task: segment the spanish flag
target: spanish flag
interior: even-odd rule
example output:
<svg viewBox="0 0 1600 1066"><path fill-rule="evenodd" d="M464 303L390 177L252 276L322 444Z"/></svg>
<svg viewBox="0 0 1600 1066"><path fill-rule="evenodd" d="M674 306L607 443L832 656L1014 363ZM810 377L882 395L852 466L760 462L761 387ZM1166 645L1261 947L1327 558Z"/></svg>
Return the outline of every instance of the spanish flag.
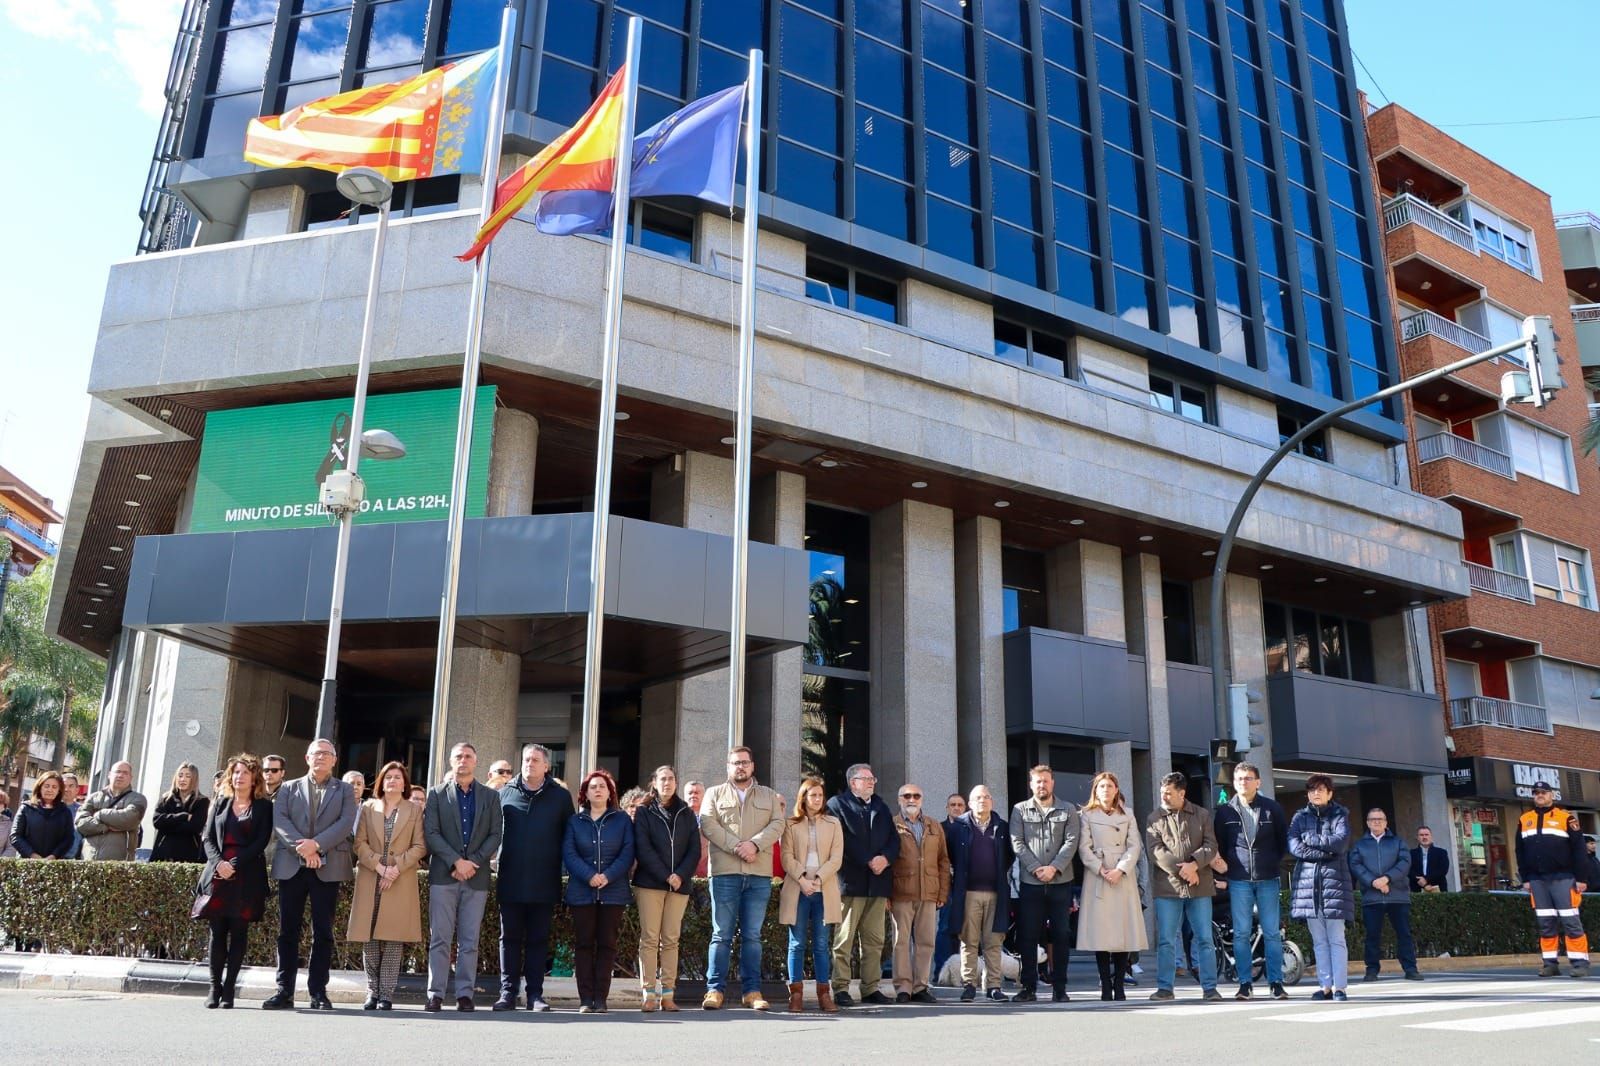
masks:
<svg viewBox="0 0 1600 1066"><path fill-rule="evenodd" d="M554 140L527 163L500 182L495 192L493 213L476 234L473 246L456 258L464 262L477 259L501 229L538 192L554 190L612 190L626 71L625 65L617 71L596 100L578 122Z"/></svg>
<svg viewBox="0 0 1600 1066"><path fill-rule="evenodd" d="M307 167L337 172L360 166L373 167L395 182L451 173L476 173L480 170L499 53L496 48L401 81L366 87L305 103L281 115L253 119L247 128L244 159L257 165L280 168Z"/></svg>

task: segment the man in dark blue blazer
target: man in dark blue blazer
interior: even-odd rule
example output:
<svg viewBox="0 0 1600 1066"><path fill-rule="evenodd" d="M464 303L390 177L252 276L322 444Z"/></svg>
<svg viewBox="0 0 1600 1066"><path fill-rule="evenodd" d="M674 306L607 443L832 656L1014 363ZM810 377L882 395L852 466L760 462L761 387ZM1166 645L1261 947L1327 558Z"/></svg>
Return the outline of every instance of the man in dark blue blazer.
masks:
<svg viewBox="0 0 1600 1066"><path fill-rule="evenodd" d="M1417 829L1417 847L1410 850L1410 874L1415 892L1443 892L1449 890L1448 881L1450 858L1448 851L1434 845L1431 830L1427 825Z"/></svg>

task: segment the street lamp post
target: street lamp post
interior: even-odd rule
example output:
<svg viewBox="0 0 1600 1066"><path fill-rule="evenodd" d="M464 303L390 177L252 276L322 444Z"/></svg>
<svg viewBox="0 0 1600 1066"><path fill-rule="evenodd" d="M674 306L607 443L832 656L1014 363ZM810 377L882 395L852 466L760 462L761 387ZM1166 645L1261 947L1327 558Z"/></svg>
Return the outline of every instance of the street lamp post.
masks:
<svg viewBox="0 0 1600 1066"><path fill-rule="evenodd" d="M1511 372L1503 377L1502 390L1506 402L1543 404L1547 390L1561 387L1561 378L1555 370L1554 339L1547 319L1537 323L1533 317L1525 321L1523 337L1418 375L1322 414L1280 444L1248 483L1233 512L1217 550L1213 569L1209 613L1210 653L1215 737L1210 751L1208 788L1212 797L1220 784L1218 741L1225 743L1230 736L1228 675L1225 670L1224 640L1225 586L1231 554L1240 526L1255 496L1281 460L1298 449L1303 441L1345 416L1370 405L1495 358L1529 349L1528 373ZM1249 738L1232 738L1247 744Z"/></svg>
<svg viewBox="0 0 1600 1066"><path fill-rule="evenodd" d="M354 517L361 507L366 490L357 470L362 455L378 460L404 457L406 447L390 432L379 429L363 431L382 258L390 214L393 183L374 168L360 167L341 172L335 182L339 192L356 206L377 207L378 211L359 351L357 373L343 470L334 470L325 478L320 495L323 506L337 517L338 525L329 621L315 735L330 740L334 737L337 669L349 551Z"/></svg>

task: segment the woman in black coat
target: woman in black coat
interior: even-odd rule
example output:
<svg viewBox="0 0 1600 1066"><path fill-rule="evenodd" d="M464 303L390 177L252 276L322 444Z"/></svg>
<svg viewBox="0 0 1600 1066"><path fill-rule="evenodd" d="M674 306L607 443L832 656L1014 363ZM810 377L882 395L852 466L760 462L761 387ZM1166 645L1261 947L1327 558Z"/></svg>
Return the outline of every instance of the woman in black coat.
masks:
<svg viewBox="0 0 1600 1066"><path fill-rule="evenodd" d="M206 1008L232 1008L237 977L245 955L249 925L263 917L267 892L266 850L273 833L273 811L257 757L246 753L230 757L202 837L206 860L199 882L193 916L209 921L211 933L209 954L211 982Z"/></svg>
<svg viewBox="0 0 1600 1066"><path fill-rule="evenodd" d="M681 927L701 849L696 813L677 794L677 779L673 766L660 766L653 775L650 801L640 807L635 817L635 849L637 864L633 878L640 918L639 973L643 989L643 1011L678 1011L675 999Z"/></svg>
<svg viewBox="0 0 1600 1066"><path fill-rule="evenodd" d="M12 824L10 842L20 857L26 859L65 859L70 853L74 841L73 814L63 799L63 778L57 771L48 771L40 776L35 783L31 801L21 806Z"/></svg>
<svg viewBox="0 0 1600 1066"><path fill-rule="evenodd" d="M152 818L157 833L149 861L196 863L204 861L201 838L207 823L209 801L198 791L199 779L197 766L185 762L176 770L170 791L160 798Z"/></svg>

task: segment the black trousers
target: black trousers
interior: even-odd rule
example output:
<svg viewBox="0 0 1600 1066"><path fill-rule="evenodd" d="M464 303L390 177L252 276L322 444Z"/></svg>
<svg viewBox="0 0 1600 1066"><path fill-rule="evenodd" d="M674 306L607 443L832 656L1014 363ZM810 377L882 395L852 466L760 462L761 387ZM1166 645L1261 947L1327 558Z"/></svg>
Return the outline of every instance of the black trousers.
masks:
<svg viewBox="0 0 1600 1066"><path fill-rule="evenodd" d="M574 975L581 1002L604 1004L608 997L616 962L620 927L626 907L618 905L592 904L571 907L574 936Z"/></svg>
<svg viewBox="0 0 1600 1066"><path fill-rule="evenodd" d="M241 918L210 918L209 922L210 930L209 963L212 986L232 993L246 953L249 927L249 922Z"/></svg>
<svg viewBox="0 0 1600 1066"><path fill-rule="evenodd" d="M528 1004L542 997L549 956L549 935L554 908L554 903L515 903L501 902L499 906L500 922L499 954L501 977L501 997L514 1000L525 977Z"/></svg>
<svg viewBox="0 0 1600 1066"><path fill-rule="evenodd" d="M340 886L339 882L320 880L314 870L302 869L293 877L279 882L280 931L277 941L277 984L280 992L293 996L301 960L299 950L306 903L310 902L313 942L307 973L307 988L314 997L326 994L333 954L333 919Z"/></svg>
<svg viewBox="0 0 1600 1066"><path fill-rule="evenodd" d="M1016 940L1021 959L1020 987L1035 991L1039 979L1037 948L1047 942L1050 948L1050 959L1053 972L1045 976L1054 988L1064 988L1067 980L1069 955L1071 948L1071 882L1059 882L1045 885L1023 883L1019 887L1017 933Z"/></svg>

